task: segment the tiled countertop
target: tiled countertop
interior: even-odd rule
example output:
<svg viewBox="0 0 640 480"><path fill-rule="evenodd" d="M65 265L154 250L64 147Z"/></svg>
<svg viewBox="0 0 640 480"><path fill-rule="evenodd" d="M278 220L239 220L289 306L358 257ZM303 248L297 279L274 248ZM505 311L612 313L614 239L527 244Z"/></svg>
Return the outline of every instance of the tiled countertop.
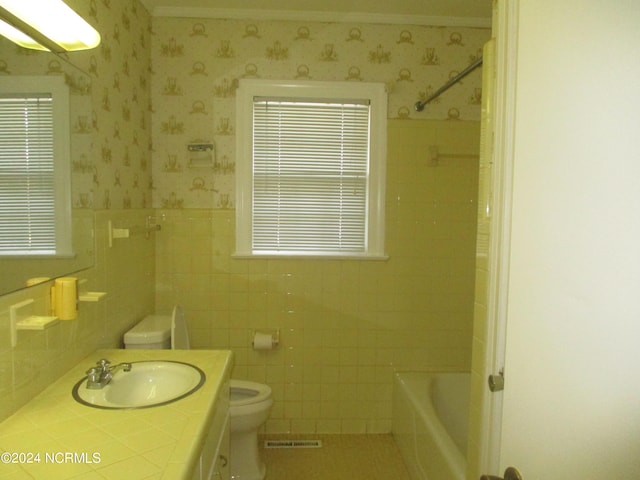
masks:
<svg viewBox="0 0 640 480"><path fill-rule="evenodd" d="M111 480L160 479L173 480L190 478L194 464L198 458L213 408L222 386L220 381L231 368L232 352L220 350L101 350L93 353L0 425L0 479L53 479ZM81 405L72 398L72 388L100 358L108 358L113 364L143 360L171 360L191 363L201 368L207 375L206 383L190 396L170 404L153 408L118 410L104 410Z"/></svg>

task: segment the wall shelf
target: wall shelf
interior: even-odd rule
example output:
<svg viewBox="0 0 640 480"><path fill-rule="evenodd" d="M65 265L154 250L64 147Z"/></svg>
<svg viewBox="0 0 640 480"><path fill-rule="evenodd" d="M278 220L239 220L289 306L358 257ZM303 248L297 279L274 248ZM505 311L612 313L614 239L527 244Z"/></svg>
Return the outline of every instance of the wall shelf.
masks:
<svg viewBox="0 0 640 480"><path fill-rule="evenodd" d="M33 315L33 299L27 299L9 307L10 324L11 346L14 347L17 345L17 330L44 330L54 325L59 321L58 317L52 316L43 316Z"/></svg>

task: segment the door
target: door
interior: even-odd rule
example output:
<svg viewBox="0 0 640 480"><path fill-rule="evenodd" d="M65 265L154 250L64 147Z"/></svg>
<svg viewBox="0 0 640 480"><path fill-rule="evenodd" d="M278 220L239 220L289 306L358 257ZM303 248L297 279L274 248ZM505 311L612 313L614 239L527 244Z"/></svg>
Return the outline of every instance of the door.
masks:
<svg viewBox="0 0 640 480"><path fill-rule="evenodd" d="M506 29L515 56L497 55L498 70L511 69L514 106L512 122L503 124L504 157L495 159L508 165L510 196L503 201L511 215L504 221L509 240L500 253L508 268L499 289L505 305L504 391L497 394L502 400L501 439L494 453L500 467L486 474L501 475L507 466L517 466L524 480L589 479L640 479L640 60L640 1L542 0L535 1L497 0L511 12L497 29Z"/></svg>

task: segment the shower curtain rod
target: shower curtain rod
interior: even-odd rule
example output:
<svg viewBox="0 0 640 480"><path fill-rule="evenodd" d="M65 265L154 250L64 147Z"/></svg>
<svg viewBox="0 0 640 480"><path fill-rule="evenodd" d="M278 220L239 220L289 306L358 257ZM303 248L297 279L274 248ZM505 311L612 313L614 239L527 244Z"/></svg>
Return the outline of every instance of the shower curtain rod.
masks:
<svg viewBox="0 0 640 480"><path fill-rule="evenodd" d="M457 75L444 85L428 98L423 101L419 101L415 103L415 110L419 112L423 111L426 104L436 98L475 69L481 65L483 61L483 57L481 57L474 62Z"/></svg>

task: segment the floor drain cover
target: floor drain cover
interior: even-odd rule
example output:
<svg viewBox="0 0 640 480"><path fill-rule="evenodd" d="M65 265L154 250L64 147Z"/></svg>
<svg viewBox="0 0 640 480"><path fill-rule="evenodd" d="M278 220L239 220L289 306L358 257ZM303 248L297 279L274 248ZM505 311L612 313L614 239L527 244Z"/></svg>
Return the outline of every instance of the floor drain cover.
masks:
<svg viewBox="0 0 640 480"><path fill-rule="evenodd" d="M322 440L265 440L264 445L265 448L318 448L322 447Z"/></svg>

